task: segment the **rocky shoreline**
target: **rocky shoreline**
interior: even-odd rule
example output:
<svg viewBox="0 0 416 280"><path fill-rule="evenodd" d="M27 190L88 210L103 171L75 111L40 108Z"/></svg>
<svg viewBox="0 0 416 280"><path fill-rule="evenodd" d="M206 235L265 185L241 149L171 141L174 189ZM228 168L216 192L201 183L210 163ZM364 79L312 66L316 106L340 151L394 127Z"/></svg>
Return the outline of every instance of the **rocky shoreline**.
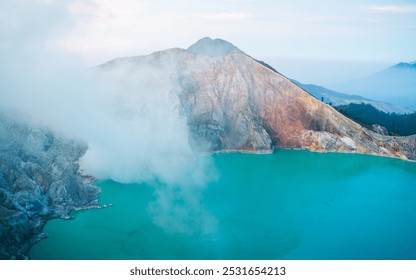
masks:
<svg viewBox="0 0 416 280"><path fill-rule="evenodd" d="M56 218L71 219L70 212L74 210L88 209L101 207L98 201L99 188L95 186L95 180L91 177L82 175L80 171L78 161L86 151L86 145L56 136L46 129L30 126L22 122L0 115L0 259L26 259L27 252L33 244L46 237L42 230L47 220Z"/></svg>
<svg viewBox="0 0 416 280"><path fill-rule="evenodd" d="M381 157L390 158L412 162L416 162L416 149L413 148L412 144L408 143L412 140L400 139L405 137L399 137L399 139L395 139L405 155L409 156L406 158L394 156L374 154L368 153L363 153L352 151L333 151L315 150L303 148L278 148L267 150L256 151L250 150L219 150L203 154L206 155L228 153L250 154L257 155L265 155L272 154L277 151L280 150L306 151L317 153L338 153L353 154L374 156ZM413 145L416 145L416 134L411 136L407 136L411 139L415 141ZM404 149L408 149L407 153ZM392 141L388 139L387 141Z"/></svg>
<svg viewBox="0 0 416 280"><path fill-rule="evenodd" d="M87 148L84 144L58 137L48 130L32 126L0 115L0 242L0 259L27 259L27 253L32 245L47 237L42 230L48 220L57 218L64 219L73 219L70 213L74 211L110 207L111 205L99 205L98 196L101 190L96 185L93 177L82 174L78 161L84 154ZM395 156L383 155L412 161L416 160L416 135L405 137L395 137L383 135L368 131L369 135L382 147L396 149L408 158ZM250 149L225 149L207 152L206 154L229 153L269 154L278 149L305 150L316 152L330 152L361 153L356 151L330 150L314 149L306 147L296 148L275 147L271 149L254 150ZM367 151L361 154L369 154ZM376 153L372 155L381 156Z"/></svg>

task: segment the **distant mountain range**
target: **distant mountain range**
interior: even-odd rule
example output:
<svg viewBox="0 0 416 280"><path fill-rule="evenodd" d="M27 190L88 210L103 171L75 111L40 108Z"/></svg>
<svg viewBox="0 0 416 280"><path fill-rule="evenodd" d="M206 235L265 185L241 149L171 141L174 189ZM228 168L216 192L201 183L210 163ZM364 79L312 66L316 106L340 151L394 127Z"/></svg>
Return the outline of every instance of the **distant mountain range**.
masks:
<svg viewBox="0 0 416 280"><path fill-rule="evenodd" d="M352 104L359 104L363 103L372 105L376 109L386 113L394 113L403 114L412 113L414 110L407 108L401 106L379 101L372 100L359 95L351 95L331 90L324 87L312 84L304 84L299 82L295 80L291 80L296 84L303 89L322 101L329 104L333 106L338 106Z"/></svg>
<svg viewBox="0 0 416 280"><path fill-rule="evenodd" d="M365 77L344 82L335 84L331 86L335 90L347 93L362 95L369 98L398 105L412 109L416 109L416 62L406 63L401 62L395 65Z"/></svg>
<svg viewBox="0 0 416 280"><path fill-rule="evenodd" d="M402 114L411 113L415 110L409 108L380 101L378 101L354 94L354 95L342 93L322 87L322 86L311 84L304 84L298 81L292 79L290 80L303 89L324 102L336 106L352 104L362 104L360 103L370 104L378 110L388 113L397 113ZM236 51L246 54L234 45L222 39L213 39L206 37L201 39L196 43L190 46L187 50L192 53L198 55L220 56L232 51ZM396 66L401 69L416 69L416 63L411 64L401 63ZM256 61L273 71L279 74L279 72L265 62L252 58Z"/></svg>

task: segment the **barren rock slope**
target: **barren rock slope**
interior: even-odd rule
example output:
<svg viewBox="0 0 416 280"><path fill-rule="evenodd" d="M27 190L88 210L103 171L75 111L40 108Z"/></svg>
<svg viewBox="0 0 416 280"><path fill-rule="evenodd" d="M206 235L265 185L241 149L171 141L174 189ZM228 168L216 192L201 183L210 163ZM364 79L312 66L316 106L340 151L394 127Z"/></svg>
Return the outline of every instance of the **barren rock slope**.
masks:
<svg viewBox="0 0 416 280"><path fill-rule="evenodd" d="M304 149L316 151L342 151L373 154L405 158L409 157L410 153L404 153L395 138L387 137L381 138L339 113L334 109L316 99L283 76L237 49L224 47L225 41L221 40L219 48L226 51L215 51L215 41L204 38L202 43L209 44L209 54L195 52L208 48L191 46L191 51L180 49L171 49L145 56L116 59L100 66L99 69L109 73L122 70L134 76L148 67L166 69L165 73L175 85L171 85L170 95L174 95L179 99L180 111L186 119L190 133L189 137L193 146L198 149L213 151L233 150L254 152L269 151L277 148Z"/></svg>

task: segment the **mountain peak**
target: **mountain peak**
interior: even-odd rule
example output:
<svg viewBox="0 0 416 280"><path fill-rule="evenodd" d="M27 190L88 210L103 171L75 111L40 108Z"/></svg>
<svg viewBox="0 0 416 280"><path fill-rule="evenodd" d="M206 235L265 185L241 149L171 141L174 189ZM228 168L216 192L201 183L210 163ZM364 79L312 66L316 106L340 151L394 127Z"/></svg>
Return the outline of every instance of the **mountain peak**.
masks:
<svg viewBox="0 0 416 280"><path fill-rule="evenodd" d="M409 69L416 69L416 61L412 61L414 62L404 63L406 62L401 62L393 66L392 68Z"/></svg>
<svg viewBox="0 0 416 280"><path fill-rule="evenodd" d="M204 37L186 49L190 52L194 54L212 56L220 56L232 51L237 51L241 52L241 50L234 45L229 42L222 39L212 39L208 37Z"/></svg>

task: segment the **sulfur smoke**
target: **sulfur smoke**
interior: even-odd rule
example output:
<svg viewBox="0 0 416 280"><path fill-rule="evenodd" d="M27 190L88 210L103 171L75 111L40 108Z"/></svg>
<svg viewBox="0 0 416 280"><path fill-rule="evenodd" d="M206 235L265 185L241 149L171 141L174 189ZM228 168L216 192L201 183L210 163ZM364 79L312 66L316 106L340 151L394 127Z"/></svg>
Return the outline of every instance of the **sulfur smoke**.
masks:
<svg viewBox="0 0 416 280"><path fill-rule="evenodd" d="M99 179L110 179L121 182L159 182L171 185L194 186L203 185L210 180L211 163L208 158L201 160L190 147L188 140L188 130L185 118L180 113L180 106L177 95L180 90L177 80L171 69L144 68L140 71L133 71L128 67L115 73L102 74L95 68L89 68L78 56L60 51L53 44L54 40L68 31L71 19L67 12L66 1L10 1L0 13L0 59L0 85L1 111L40 125L50 128L56 133L85 142L88 146L87 152L80 162L83 170Z"/></svg>

